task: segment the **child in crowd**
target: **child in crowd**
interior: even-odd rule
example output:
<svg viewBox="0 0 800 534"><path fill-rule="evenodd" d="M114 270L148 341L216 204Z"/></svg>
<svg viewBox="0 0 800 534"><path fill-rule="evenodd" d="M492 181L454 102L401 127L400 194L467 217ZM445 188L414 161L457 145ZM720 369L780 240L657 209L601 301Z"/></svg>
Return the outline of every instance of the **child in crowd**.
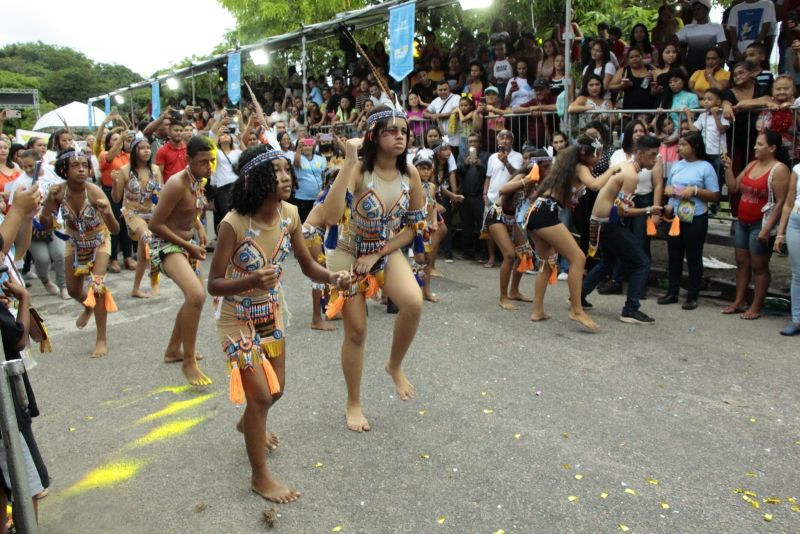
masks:
<svg viewBox="0 0 800 534"><path fill-rule="evenodd" d="M785 75L780 75L775 80L772 86L771 96L767 95L754 99L740 101L737 108L741 110L764 108L768 108L760 113L756 122L756 131L763 132L770 130L780 134L783 146L791 153L793 146L795 112L792 108L800 105L800 99L795 100L795 87L792 77Z"/></svg>
<svg viewBox="0 0 800 534"><path fill-rule="evenodd" d="M468 138L475 129L475 124L474 120L476 116L474 102L470 94L462 95L457 113L451 115L451 123L457 120L456 133L460 135L459 153L465 153L468 149Z"/></svg>
<svg viewBox="0 0 800 534"><path fill-rule="evenodd" d="M704 94L702 100L702 106L704 110L695 121L692 111L686 108L684 112L688 120L689 130L700 133L704 142L706 159L714 168L721 181L725 178L721 173L721 155L727 153L726 133L731 123L723 116L721 106L723 97L722 92L715 88L709 88Z"/></svg>
<svg viewBox="0 0 800 534"><path fill-rule="evenodd" d="M651 125L656 137L661 143L659 150L659 155L661 160L665 165L665 175L668 175L671 165L675 163L679 159L678 146L678 136L676 132L675 124L669 115L659 110L654 119Z"/></svg>
<svg viewBox="0 0 800 534"><path fill-rule="evenodd" d="M278 503L287 503L298 499L300 493L284 485L273 477L266 465L265 449L277 447L277 436L266 432L268 410L281 397L285 384L285 347L282 285L283 261L293 249L303 272L315 281L340 286L348 285L351 277L348 272L331 273L314 261L305 245L297 207L287 202L292 193L294 178L291 165L280 150L273 150L266 145L246 150L242 155L239 176L232 189L231 201L232 209L224 218L219 228L219 237L209 274L208 291L213 295L223 297L217 309L217 322L220 339L230 370L230 399L237 404L246 402L245 412L236 428L244 433L247 454L252 468L251 489L266 499Z"/></svg>
<svg viewBox="0 0 800 534"><path fill-rule="evenodd" d="M754 42L745 49L745 60L749 61L755 66L753 72L753 77L757 85L761 87L765 93L770 93L773 85L774 79L767 62L767 53L764 45L758 42Z"/></svg>
<svg viewBox="0 0 800 534"><path fill-rule="evenodd" d="M116 304L105 282L111 247L110 236L119 232L120 228L103 191L97 186L87 182L90 165L89 157L73 149L69 149L59 153L55 163L55 171L67 183L51 186L39 220L45 229L54 228L57 224L55 220L56 212L61 212L69 239L64 256L72 262L66 270L66 286L71 297L83 305L84 309L76 321L76 326L80 329L86 326L93 311L97 328L96 343L91 357L104 357L108 351L106 329L107 313L117 311ZM87 276L92 277L88 293L83 284Z"/></svg>
<svg viewBox="0 0 800 534"><path fill-rule="evenodd" d="M425 260L422 277L423 297L427 301L435 303L439 301L439 297L431 291L431 275L432 265L441 243L448 230L443 217L445 209L437 200L437 185L433 179L438 167L447 164L438 162L433 150L423 148L418 151L413 160L413 164L419 173L424 193L427 228L424 234Z"/></svg>

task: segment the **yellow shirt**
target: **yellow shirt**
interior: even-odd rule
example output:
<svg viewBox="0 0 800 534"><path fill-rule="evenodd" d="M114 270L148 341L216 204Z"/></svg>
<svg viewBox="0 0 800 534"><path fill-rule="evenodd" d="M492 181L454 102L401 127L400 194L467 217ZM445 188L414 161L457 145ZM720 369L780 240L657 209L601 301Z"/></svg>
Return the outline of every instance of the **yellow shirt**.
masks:
<svg viewBox="0 0 800 534"><path fill-rule="evenodd" d="M693 81L694 85L693 91L700 96L711 87L708 83L704 75L705 71L703 70L696 70L692 75L689 81L690 81L690 87ZM720 69L715 72L714 77L717 81L725 81L730 80L731 72L723 69Z"/></svg>

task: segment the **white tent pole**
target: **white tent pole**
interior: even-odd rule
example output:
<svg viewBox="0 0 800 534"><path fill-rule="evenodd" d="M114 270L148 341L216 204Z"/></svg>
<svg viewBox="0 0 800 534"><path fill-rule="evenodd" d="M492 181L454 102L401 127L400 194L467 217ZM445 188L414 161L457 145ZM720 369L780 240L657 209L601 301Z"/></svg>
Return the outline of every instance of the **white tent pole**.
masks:
<svg viewBox="0 0 800 534"><path fill-rule="evenodd" d="M306 126L307 132L309 131L308 117L307 94L307 61L306 38L305 33L303 33L301 39L302 51L301 53L302 57L301 61L302 69L302 82L303 86L302 90L303 104L303 115Z"/></svg>
<svg viewBox="0 0 800 534"><path fill-rule="evenodd" d="M569 103L570 87L573 83L571 75L571 53L573 34L572 35L571 6L571 0L566 0L564 33L563 37L565 45L564 55L565 65L564 90L567 103L564 109L564 115L561 120L566 122L568 133L568 137L571 142L572 139L572 129L569 120L569 114L567 110Z"/></svg>

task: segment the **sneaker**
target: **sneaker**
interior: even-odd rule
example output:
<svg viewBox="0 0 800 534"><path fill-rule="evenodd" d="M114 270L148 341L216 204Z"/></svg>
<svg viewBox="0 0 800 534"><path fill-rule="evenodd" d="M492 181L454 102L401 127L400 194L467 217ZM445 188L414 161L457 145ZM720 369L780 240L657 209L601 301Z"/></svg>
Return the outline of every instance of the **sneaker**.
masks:
<svg viewBox="0 0 800 534"><path fill-rule="evenodd" d="M622 322L632 324L640 324L651 325L655 323L655 321L653 318L638 310L631 312L623 312L618 319Z"/></svg>
<svg viewBox="0 0 800 534"><path fill-rule="evenodd" d="M564 281L568 280L568 272L562 272L558 275L557 280L560 281Z"/></svg>
<svg viewBox="0 0 800 534"><path fill-rule="evenodd" d="M679 299L677 295L667 294L666 294L661 297L658 298L657 303L660 305L666 305L670 304L677 303Z"/></svg>
<svg viewBox="0 0 800 534"><path fill-rule="evenodd" d="M451 257L445 259L445 263L450 264L454 263L454 259Z"/></svg>
<svg viewBox="0 0 800 534"><path fill-rule="evenodd" d="M602 295L623 294L623 288L621 283L614 281L610 281L605 284L601 284L598 288L598 293Z"/></svg>

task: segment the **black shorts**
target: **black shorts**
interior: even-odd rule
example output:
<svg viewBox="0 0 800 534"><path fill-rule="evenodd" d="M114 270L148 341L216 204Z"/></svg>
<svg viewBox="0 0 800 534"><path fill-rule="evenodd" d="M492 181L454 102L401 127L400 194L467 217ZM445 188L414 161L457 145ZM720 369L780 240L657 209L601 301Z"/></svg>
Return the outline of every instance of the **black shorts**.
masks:
<svg viewBox="0 0 800 534"><path fill-rule="evenodd" d="M551 227L561 223L559 216L562 209L560 205L551 197L538 197L531 208L531 212L528 217L526 228L532 231L543 228Z"/></svg>
<svg viewBox="0 0 800 534"><path fill-rule="evenodd" d="M495 224L504 224L510 233L513 228L514 224L514 214L505 214L499 206L492 206L487 212L484 221L484 228L488 229L491 226Z"/></svg>

